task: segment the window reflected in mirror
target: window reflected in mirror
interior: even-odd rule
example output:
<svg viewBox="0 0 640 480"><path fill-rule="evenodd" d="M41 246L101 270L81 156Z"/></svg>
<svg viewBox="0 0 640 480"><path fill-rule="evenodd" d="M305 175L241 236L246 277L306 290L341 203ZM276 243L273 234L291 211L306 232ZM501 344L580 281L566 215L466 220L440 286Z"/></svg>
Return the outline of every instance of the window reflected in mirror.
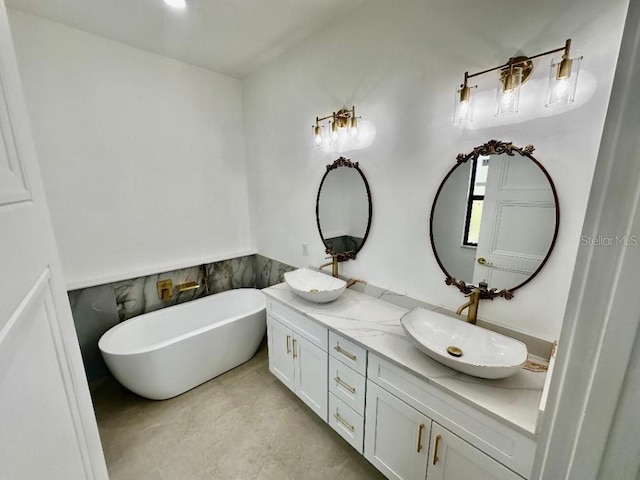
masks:
<svg viewBox="0 0 640 480"><path fill-rule="evenodd" d="M486 184L489 167L489 156L483 156L472 160L470 167L469 192L468 196L467 211L465 218L464 236L462 244L468 246L477 246L480 229Z"/></svg>

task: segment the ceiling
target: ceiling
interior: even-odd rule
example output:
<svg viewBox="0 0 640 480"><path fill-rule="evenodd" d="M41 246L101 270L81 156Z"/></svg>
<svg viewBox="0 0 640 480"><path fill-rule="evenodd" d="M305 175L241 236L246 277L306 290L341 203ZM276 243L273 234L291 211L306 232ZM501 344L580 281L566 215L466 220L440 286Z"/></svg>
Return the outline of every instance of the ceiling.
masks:
<svg viewBox="0 0 640 480"><path fill-rule="evenodd" d="M276 57L303 39L365 1L355 0L187 0L187 9L179 10L166 6L162 0L5 0L7 7L42 17L100 36L219 72L237 78L241 78L264 63Z"/></svg>

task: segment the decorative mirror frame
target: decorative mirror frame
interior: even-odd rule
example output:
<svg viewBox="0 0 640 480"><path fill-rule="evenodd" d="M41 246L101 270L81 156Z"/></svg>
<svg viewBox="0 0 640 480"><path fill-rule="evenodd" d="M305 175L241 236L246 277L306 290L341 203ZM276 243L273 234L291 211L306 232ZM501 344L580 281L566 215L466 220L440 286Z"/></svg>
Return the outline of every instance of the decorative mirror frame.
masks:
<svg viewBox="0 0 640 480"><path fill-rule="evenodd" d="M502 297L508 300L512 299L514 291L524 286L537 276L546 263L554 248L558 235L560 220L560 213L558 195L553 181L548 172L539 161L532 156L534 149L533 145L528 145L523 148L515 146L510 142L503 142L495 140L490 141L473 149L469 154L459 153L456 158L456 163L442 180L434 198L430 215L430 239L433 252L438 264L446 276L445 283L457 287L463 294L469 294L478 287L455 278L445 268L436 250L433 232L433 222L436 203L447 180L460 165L472 159L477 160L479 156L506 154L513 157L516 153L531 160L538 166L549 182L554 198L556 219L553 237L545 257L537 269L523 282L513 288L499 290L495 288L480 291L482 299L492 299L498 297Z"/></svg>
<svg viewBox="0 0 640 480"><path fill-rule="evenodd" d="M359 163L343 157L340 157L332 163L326 166L326 170L319 186L316 201L316 221L319 233L326 250L325 251L328 255L336 256L338 261L341 262L351 259L355 259L357 254L363 247L367 239L370 229L372 217L372 202L370 188L367 179L359 167ZM319 207L320 196L324 182L330 172L341 167L346 167L355 169L360 175L364 183L366 189L368 204L368 218L366 230L361 244L354 252L340 253L333 252L327 243L324 237L320 226Z"/></svg>

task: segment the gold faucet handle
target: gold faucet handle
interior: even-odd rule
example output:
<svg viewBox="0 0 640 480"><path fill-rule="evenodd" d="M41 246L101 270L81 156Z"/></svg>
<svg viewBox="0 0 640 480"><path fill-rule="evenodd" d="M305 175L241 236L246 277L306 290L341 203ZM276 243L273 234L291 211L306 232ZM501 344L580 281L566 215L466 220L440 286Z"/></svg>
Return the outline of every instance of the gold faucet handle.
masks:
<svg viewBox="0 0 640 480"><path fill-rule="evenodd" d="M364 280L353 278L352 278L348 280L347 284L347 288L349 288L356 284L357 283L361 283L366 285L366 283Z"/></svg>
<svg viewBox="0 0 640 480"><path fill-rule="evenodd" d="M167 279L165 280L160 280L156 282L157 287L158 297L161 301L166 302L170 300L173 295L173 284L171 279Z"/></svg>

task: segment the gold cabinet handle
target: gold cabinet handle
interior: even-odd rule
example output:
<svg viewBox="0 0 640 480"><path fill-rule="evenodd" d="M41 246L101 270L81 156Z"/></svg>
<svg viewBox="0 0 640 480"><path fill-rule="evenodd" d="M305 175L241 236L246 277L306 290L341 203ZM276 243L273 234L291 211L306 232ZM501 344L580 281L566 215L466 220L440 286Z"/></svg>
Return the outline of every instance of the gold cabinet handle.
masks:
<svg viewBox="0 0 640 480"><path fill-rule="evenodd" d="M488 264L487 263L487 262L485 258L481 257L480 256L477 260L477 262L482 265Z"/></svg>
<svg viewBox="0 0 640 480"><path fill-rule="evenodd" d="M344 350L339 346L341 345L336 345L334 348L337 352L342 354L346 356L353 361L356 361L357 358L356 355L350 353Z"/></svg>
<svg viewBox="0 0 640 480"><path fill-rule="evenodd" d="M352 393L355 394L356 392L356 388L349 385L345 382L338 376L337 375L334 379L337 383L348 390Z"/></svg>
<svg viewBox="0 0 640 480"><path fill-rule="evenodd" d="M435 466L439 459L438 456L439 444L441 439L441 435L436 435L434 451L433 464Z"/></svg>
<svg viewBox="0 0 640 480"><path fill-rule="evenodd" d="M417 448L417 452L420 453L423 447L422 444L422 437L425 426L424 424L420 424L418 433Z"/></svg>
<svg viewBox="0 0 640 480"><path fill-rule="evenodd" d="M340 416L338 412L334 413L334 418L340 423L352 432L354 432L356 428Z"/></svg>
<svg viewBox="0 0 640 480"><path fill-rule="evenodd" d="M292 336L288 335L286 337L286 344L287 354L290 354L291 352L290 343L291 337Z"/></svg>
<svg viewBox="0 0 640 480"><path fill-rule="evenodd" d="M297 340L295 339L293 339L293 358L297 358L297 351L296 346Z"/></svg>

